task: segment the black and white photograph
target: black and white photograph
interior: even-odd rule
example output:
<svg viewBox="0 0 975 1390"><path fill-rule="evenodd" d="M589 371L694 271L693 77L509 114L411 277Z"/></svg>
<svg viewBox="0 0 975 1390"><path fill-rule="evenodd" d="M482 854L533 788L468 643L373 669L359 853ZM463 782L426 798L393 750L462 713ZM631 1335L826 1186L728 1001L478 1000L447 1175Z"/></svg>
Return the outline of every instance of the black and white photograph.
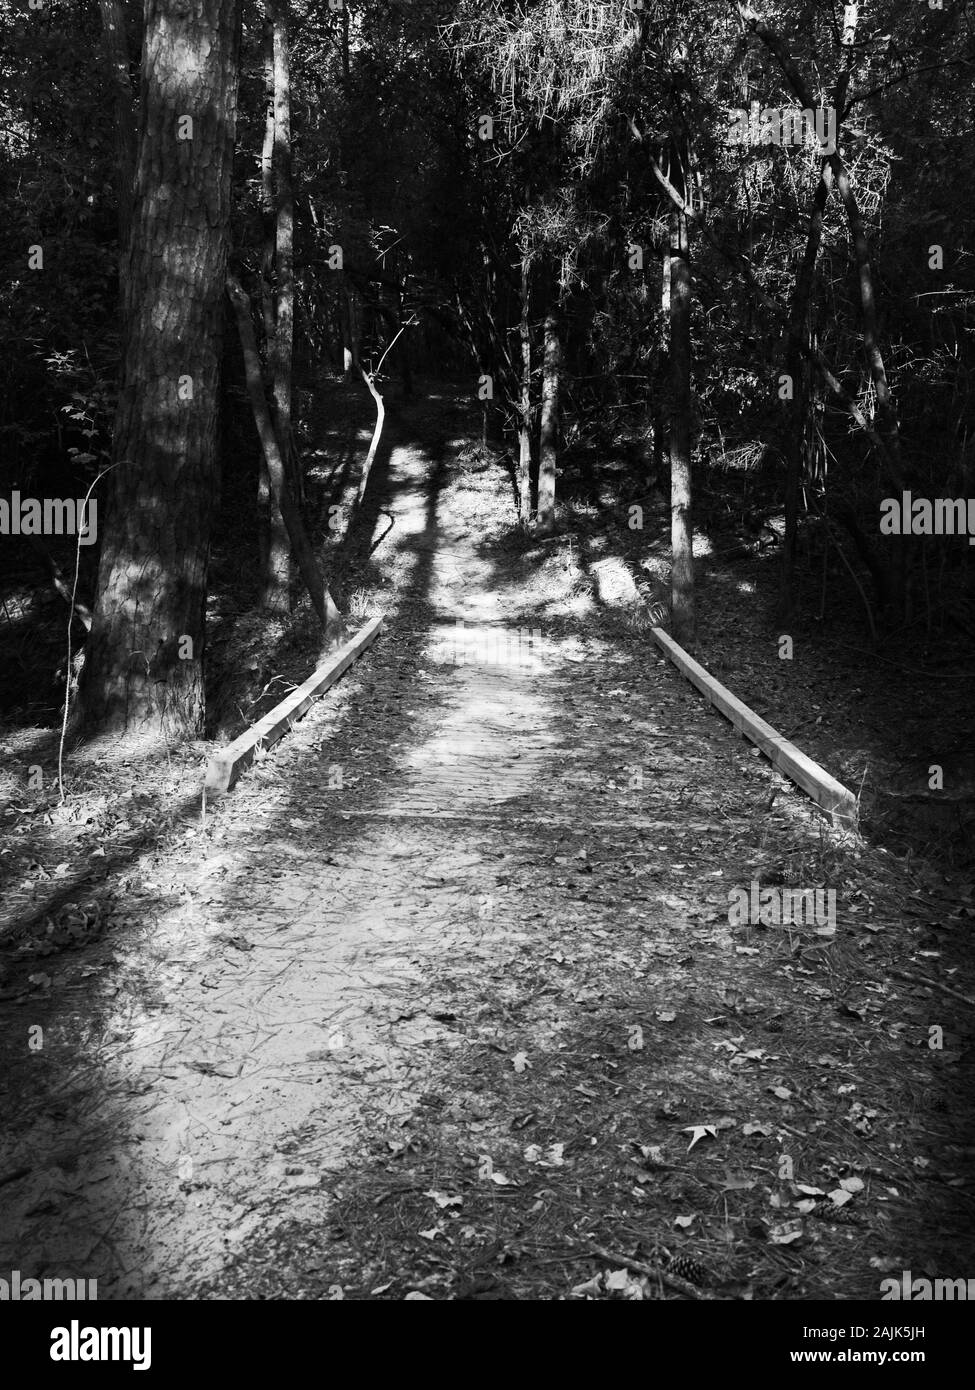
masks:
<svg viewBox="0 0 975 1390"><path fill-rule="evenodd" d="M955 1369L975 1270L975 5L962 0L0 0L0 1304L0 1322L30 1375L65 1362L172 1383L219 1367L198 1341L218 1334L246 1374L254 1341L353 1336L357 1366L372 1329L336 1302L643 1302L642 1335L678 1376L749 1367L787 1377L802 1363Z"/></svg>

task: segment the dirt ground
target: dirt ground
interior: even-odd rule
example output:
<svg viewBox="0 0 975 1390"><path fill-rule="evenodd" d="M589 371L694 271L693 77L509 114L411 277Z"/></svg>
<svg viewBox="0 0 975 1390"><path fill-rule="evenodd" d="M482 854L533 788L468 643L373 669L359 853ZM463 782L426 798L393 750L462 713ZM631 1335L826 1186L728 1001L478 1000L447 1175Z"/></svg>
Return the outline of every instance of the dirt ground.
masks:
<svg viewBox="0 0 975 1390"><path fill-rule="evenodd" d="M828 825L819 811L733 731L654 649L645 617L592 571L603 550L512 535L510 480L469 445L448 401L428 405L422 445L410 413L391 419L373 478L384 538L368 556L353 612L387 614L379 639L303 721L219 803L202 803L204 745L120 765L110 749L89 746L69 755L64 805L49 779L57 742L47 729L6 735L0 938L0 1269L98 1279L99 1298L458 1299L877 1298L884 1275L965 1276L975 1254L973 1211L971 877ZM768 924L730 921L729 894L755 883L836 891L836 923ZM44 766L46 789L24 793L23 768Z"/></svg>

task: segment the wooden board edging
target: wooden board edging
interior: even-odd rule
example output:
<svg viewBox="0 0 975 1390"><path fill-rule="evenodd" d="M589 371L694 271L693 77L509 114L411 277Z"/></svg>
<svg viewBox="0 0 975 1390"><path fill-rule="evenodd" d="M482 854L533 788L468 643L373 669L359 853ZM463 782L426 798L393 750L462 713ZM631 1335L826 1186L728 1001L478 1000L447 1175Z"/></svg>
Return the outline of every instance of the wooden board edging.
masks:
<svg viewBox="0 0 975 1390"><path fill-rule="evenodd" d="M205 785L207 795L218 796L227 791L253 760L259 748L268 748L278 741L308 709L317 697L333 685L352 663L375 639L383 620L381 615L368 620L363 629L331 655L310 677L237 739L213 755L208 764Z"/></svg>
<svg viewBox="0 0 975 1390"><path fill-rule="evenodd" d="M830 815L834 826L855 828L857 821L857 807L855 795L744 704L697 662L660 627L652 627L651 634L658 646L693 685L785 774Z"/></svg>

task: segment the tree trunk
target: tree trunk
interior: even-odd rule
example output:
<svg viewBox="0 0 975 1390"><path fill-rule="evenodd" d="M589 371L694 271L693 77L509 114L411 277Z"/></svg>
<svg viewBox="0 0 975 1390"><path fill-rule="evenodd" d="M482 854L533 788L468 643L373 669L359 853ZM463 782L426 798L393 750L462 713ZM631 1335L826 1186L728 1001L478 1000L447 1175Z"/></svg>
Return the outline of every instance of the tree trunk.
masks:
<svg viewBox="0 0 975 1390"><path fill-rule="evenodd" d="M791 381L793 395L789 410L784 507L785 523L778 615L781 622L786 623L793 617L795 604L795 567L800 489L804 472L805 444L808 421L809 391L808 374L803 349L803 340L808 331L808 316L816 263L822 236L824 213L832 181L832 171L828 163L824 163L814 199L803 258L792 296L787 342L786 372Z"/></svg>
<svg viewBox="0 0 975 1390"><path fill-rule="evenodd" d="M263 226L263 239L261 273L261 306L265 340L269 353L276 328L274 300L275 206L274 165L275 115L274 26L271 10L269 6L265 11L263 26L263 51L265 94L265 119L261 158L261 202Z"/></svg>
<svg viewBox="0 0 975 1390"><path fill-rule="evenodd" d="M886 443L894 468L891 476L898 485L904 483L898 420L891 400L884 360L880 346L870 252L862 219L845 164L835 155L832 164L839 193L846 209L858 272L863 330L863 343L875 391L879 430Z"/></svg>
<svg viewBox="0 0 975 1390"><path fill-rule="evenodd" d="M282 457L267 404L251 314L250 298L235 277L227 274L226 288L235 312L244 361L248 393L270 479L274 500L286 525L297 563L324 631L326 646L335 645L346 636L343 620L324 582L302 521L301 515L291 495Z"/></svg>
<svg viewBox="0 0 975 1390"><path fill-rule="evenodd" d="M358 309L355 298L355 292L349 283L346 271L341 271L340 303L340 323L343 341L343 370L346 375L351 371L360 371L360 355L359 350L360 328Z"/></svg>
<svg viewBox="0 0 975 1390"><path fill-rule="evenodd" d="M348 5L341 5L341 49L343 90L347 96L350 83L350 41L349 10Z"/></svg>
<svg viewBox="0 0 975 1390"><path fill-rule="evenodd" d="M303 490L298 472L294 467L293 410L294 278L294 201L292 173L290 55L286 3L282 0L267 0L273 21L274 95L274 158L277 202L275 237L276 305L275 334L269 364L272 374L276 431L281 454L293 484L295 497L301 502Z"/></svg>
<svg viewBox="0 0 975 1390"><path fill-rule="evenodd" d="M173 740L202 733L205 713L203 667L208 556L215 480L215 453L223 297L229 221L240 37L240 0L146 0L141 99L143 118L136 175L123 316L123 366L115 425L111 507L102 547L93 621L79 693L80 710L86 732L144 733Z"/></svg>
<svg viewBox="0 0 975 1390"><path fill-rule="evenodd" d="M670 314L670 357L673 401L670 434L672 567L671 578L672 633L676 641L683 643L693 639L695 631L691 466L691 284L689 262L689 231L687 215L675 209L670 214L669 292Z"/></svg>
<svg viewBox="0 0 975 1390"><path fill-rule="evenodd" d="M361 374L375 404L376 410L376 422L370 446L364 463L356 500L356 507L361 506L366 490L372 466L377 452L383 426L385 414L385 408L383 398L376 389L372 377L361 368Z"/></svg>
<svg viewBox="0 0 975 1390"><path fill-rule="evenodd" d="M544 329L543 377L539 447L537 529L540 534L549 534L554 530L557 457L557 445L561 367L560 321L557 302L550 307L546 315Z"/></svg>
<svg viewBox="0 0 975 1390"><path fill-rule="evenodd" d="M400 360L400 372L404 401L412 399L414 389L411 344L411 335L407 329L408 320L404 317L406 296L406 276L397 283L395 294L397 339L402 333L402 338L399 344Z"/></svg>
<svg viewBox="0 0 975 1390"><path fill-rule="evenodd" d="M661 487L664 469L664 445L665 435L664 412L655 402L652 408L651 416L652 434L652 453L651 457L652 477L654 483Z"/></svg>
<svg viewBox="0 0 975 1390"><path fill-rule="evenodd" d="M519 506L522 523L526 523L530 515L531 429L531 349L529 315L530 293L530 275L527 249L523 248L521 267L521 312L519 329L521 354L520 415L518 436L519 448L518 473Z"/></svg>
<svg viewBox="0 0 975 1390"><path fill-rule="evenodd" d="M275 350L277 335L277 314L275 292L277 221L274 161L276 144L277 72L275 60L276 23L273 4L268 3L265 10L263 30L265 88L265 125L261 161L261 178L264 239L262 252L261 305L267 359L270 365ZM265 614L283 616L290 611L291 554L287 531L278 508L275 504L266 463L262 454L259 470L257 504L260 587L258 606Z"/></svg>
<svg viewBox="0 0 975 1390"><path fill-rule="evenodd" d="M880 346L870 252L862 219L845 164L835 155L833 165L838 190L845 206L858 270L864 350L868 362L875 393L878 431L885 444L890 476L903 491L904 477L898 418L891 399L884 360ZM896 609L906 620L909 555L907 539L903 536L894 539L889 592Z"/></svg>
<svg viewBox="0 0 975 1390"><path fill-rule="evenodd" d="M341 340L342 356L342 369L343 375L348 376L353 366L353 356L351 348L351 313L349 303L349 294L345 281L344 272L340 272L342 278L339 287L337 299L337 311L339 335Z"/></svg>

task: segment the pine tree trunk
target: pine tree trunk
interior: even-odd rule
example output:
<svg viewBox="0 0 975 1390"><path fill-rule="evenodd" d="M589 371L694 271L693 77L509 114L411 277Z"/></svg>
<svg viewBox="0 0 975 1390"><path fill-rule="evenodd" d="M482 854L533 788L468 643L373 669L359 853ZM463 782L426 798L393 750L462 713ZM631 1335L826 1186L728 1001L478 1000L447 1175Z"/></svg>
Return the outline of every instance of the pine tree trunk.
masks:
<svg viewBox="0 0 975 1390"><path fill-rule="evenodd" d="M530 514L531 430L531 351L529 313L530 293L530 282L527 250L523 250L521 269L521 312L519 329L520 333L521 364L518 477L519 504L522 523L527 522Z"/></svg>
<svg viewBox="0 0 975 1390"><path fill-rule="evenodd" d="M542 534L549 534L554 530L557 457L557 445L561 367L560 323L557 305L553 304L546 315L544 329L543 378L539 446L537 529Z"/></svg>
<svg viewBox="0 0 975 1390"><path fill-rule="evenodd" d="M203 667L208 558L215 475L217 408L240 41L240 0L146 0L141 95L143 118L135 185L123 315L123 368L115 423L111 505L101 553L93 621L79 693L80 712L86 732L142 733L173 740L202 733L205 713Z"/></svg>
<svg viewBox="0 0 975 1390"><path fill-rule="evenodd" d="M786 372L790 380L793 394L789 409L784 506L785 524L778 615L781 622L786 623L793 617L795 606L795 567L800 493L805 461L805 444L808 424L809 398L808 370L803 353L803 339L808 330L809 307L817 258L822 237L824 213L832 181L832 169L825 162L814 199L802 262L793 292L787 341Z"/></svg>
<svg viewBox="0 0 975 1390"><path fill-rule="evenodd" d="M261 307L267 358L270 365L276 347L278 322L275 296L277 223L275 176L274 172L277 125L277 72L275 58L276 23L273 7L269 2L265 9L263 33L265 89L265 126L261 160L262 207L264 230L261 284ZM275 504L266 462L262 453L258 479L257 513L260 578L259 608L266 614L284 616L290 611L291 557L287 531L279 509Z"/></svg>
<svg viewBox="0 0 975 1390"><path fill-rule="evenodd" d="M266 8L263 25L263 50L265 101L265 119L261 158L261 202L263 229L263 239L261 273L261 308L266 346L269 352L275 334L274 277L275 229L274 145L275 123L274 24L270 8Z"/></svg>
<svg viewBox="0 0 975 1390"><path fill-rule="evenodd" d="M675 209L670 214L671 231L669 260L670 352L673 404L670 434L672 567L671 578L672 633L679 643L693 640L695 629L694 582L691 507L691 284L689 264L689 231L687 216Z"/></svg>
<svg viewBox="0 0 975 1390"><path fill-rule="evenodd" d="M294 260L294 199L292 173L290 52L286 10L283 0L267 0L273 19L274 101L274 155L277 201L275 235L276 311L275 334L269 364L272 374L276 432L280 448L298 503L304 498L301 480L294 465L293 412L294 303L295 293Z"/></svg>

